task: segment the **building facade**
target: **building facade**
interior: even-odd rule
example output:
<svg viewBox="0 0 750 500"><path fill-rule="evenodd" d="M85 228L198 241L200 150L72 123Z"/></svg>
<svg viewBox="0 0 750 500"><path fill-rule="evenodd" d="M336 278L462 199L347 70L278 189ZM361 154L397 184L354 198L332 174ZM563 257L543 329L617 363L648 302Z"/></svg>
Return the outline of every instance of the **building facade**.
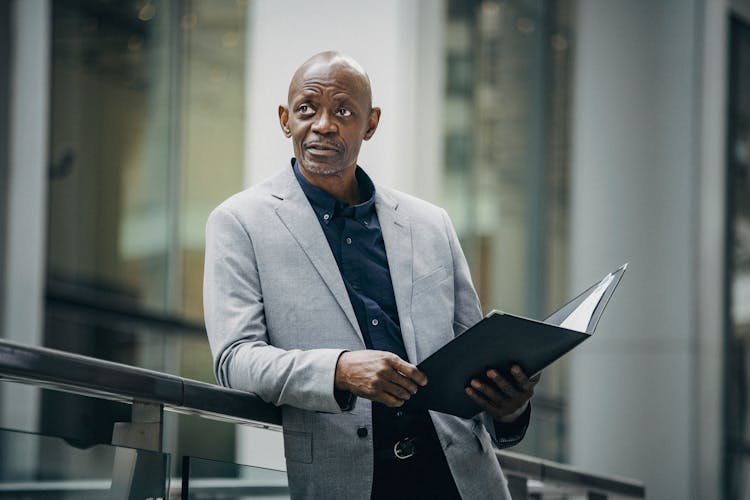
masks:
<svg viewBox="0 0 750 500"><path fill-rule="evenodd" d="M204 224L209 211L223 199L286 166L292 150L278 127L276 112L295 67L319 50L338 49L353 55L368 71L383 115L377 135L363 146L361 162L375 180L445 206L456 225L485 310L500 309L541 319L601 275L626 261L631 265L593 339L545 371L536 399L532 426L519 451L600 471L644 479L649 498L750 498L748 420L747 334L750 323L750 180L750 3L744 0L637 1L563 0L324 1L18 0L0 5L0 254L2 337L213 382L208 346L202 330L201 290ZM106 442L123 408L5 383L0 386L0 427L59 435L84 443ZM279 433L171 416L164 430L167 450L273 468L284 467ZM7 435L0 438L3 474L25 474L46 458Z"/></svg>

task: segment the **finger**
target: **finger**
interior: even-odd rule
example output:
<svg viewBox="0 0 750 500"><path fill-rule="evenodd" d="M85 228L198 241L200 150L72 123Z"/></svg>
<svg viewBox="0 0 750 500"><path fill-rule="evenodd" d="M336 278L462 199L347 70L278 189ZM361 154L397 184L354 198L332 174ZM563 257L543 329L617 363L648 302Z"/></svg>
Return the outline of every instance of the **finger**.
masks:
<svg viewBox="0 0 750 500"><path fill-rule="evenodd" d="M405 376L399 372L394 372L386 378L387 380L392 383L396 384L404 389L412 395L417 393L418 387L413 381Z"/></svg>
<svg viewBox="0 0 750 500"><path fill-rule="evenodd" d="M389 368L383 371L381 375L382 380L391 383L398 385L411 394L416 394L418 387L414 381L407 377L395 368L396 361L394 360L393 364L388 364ZM397 356L396 359L401 360Z"/></svg>
<svg viewBox="0 0 750 500"><path fill-rule="evenodd" d="M493 403L498 406L503 405L507 401L508 397L499 391L494 388L489 384L483 383L477 379L473 379L470 384L472 389L477 392L481 393L484 397Z"/></svg>
<svg viewBox="0 0 750 500"><path fill-rule="evenodd" d="M518 387L523 388L527 386L529 382L528 378L524 371L518 365L514 365L511 369L511 373Z"/></svg>
<svg viewBox="0 0 750 500"><path fill-rule="evenodd" d="M374 399L374 400L382 403L389 407L399 407L403 405L404 401L391 395L390 393L383 392L380 396Z"/></svg>
<svg viewBox="0 0 750 500"><path fill-rule="evenodd" d="M393 365L396 370L405 377L411 380L415 383L421 386L425 386L427 383L427 376L415 366L394 355L393 361Z"/></svg>
<svg viewBox="0 0 750 500"><path fill-rule="evenodd" d="M488 376L492 381L500 390L507 398L517 398L519 395L517 388L510 382L502 376L495 370L489 370L487 373Z"/></svg>
<svg viewBox="0 0 750 500"><path fill-rule="evenodd" d="M514 365L511 370L511 372L514 377L519 388L521 388L525 393L529 395L533 395L534 387L538 382L540 378L540 374L538 372L533 378L528 378L524 371L518 365Z"/></svg>
<svg viewBox="0 0 750 500"><path fill-rule="evenodd" d="M388 382L383 386L383 391L402 401L405 401L411 398L412 393L405 389L401 386L395 383Z"/></svg>
<svg viewBox="0 0 750 500"><path fill-rule="evenodd" d="M476 391L470 387L466 387L465 391L469 398L483 410L489 413L494 418L498 418L502 416L502 415L498 408L490 403Z"/></svg>

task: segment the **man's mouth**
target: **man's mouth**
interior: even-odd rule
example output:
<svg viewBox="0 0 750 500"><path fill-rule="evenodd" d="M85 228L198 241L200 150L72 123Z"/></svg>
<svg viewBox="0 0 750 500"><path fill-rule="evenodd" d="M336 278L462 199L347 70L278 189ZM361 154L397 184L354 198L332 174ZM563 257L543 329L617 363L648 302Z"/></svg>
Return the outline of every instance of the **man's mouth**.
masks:
<svg viewBox="0 0 750 500"><path fill-rule="evenodd" d="M338 145L329 143L317 142L312 142L305 144L305 150L313 154L326 156L333 155L339 153L340 149Z"/></svg>

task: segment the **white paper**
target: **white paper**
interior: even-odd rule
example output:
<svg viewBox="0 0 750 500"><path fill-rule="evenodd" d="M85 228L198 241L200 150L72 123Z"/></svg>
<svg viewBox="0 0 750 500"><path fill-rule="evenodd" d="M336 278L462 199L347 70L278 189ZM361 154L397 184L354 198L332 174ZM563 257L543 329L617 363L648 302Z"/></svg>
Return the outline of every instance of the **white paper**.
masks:
<svg viewBox="0 0 750 500"><path fill-rule="evenodd" d="M584 301L563 320L560 326L567 329L586 333L589 324L595 310L603 295L614 278L614 274L609 274L601 280L597 287L592 292Z"/></svg>

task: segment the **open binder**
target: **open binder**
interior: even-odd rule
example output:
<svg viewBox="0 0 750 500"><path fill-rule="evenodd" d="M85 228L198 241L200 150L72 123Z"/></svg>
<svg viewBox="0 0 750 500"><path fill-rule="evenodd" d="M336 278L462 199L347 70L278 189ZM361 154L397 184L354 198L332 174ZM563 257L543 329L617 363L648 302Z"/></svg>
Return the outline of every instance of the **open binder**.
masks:
<svg viewBox="0 0 750 500"><path fill-rule="evenodd" d="M494 310L483 319L421 362L417 367L428 376L428 384L417 392L406 404L408 408L435 410L465 418L469 418L479 413L481 409L463 392L472 378L486 379L485 372L493 367L509 378L511 365L518 364L529 377L537 373L591 336L594 331L605 308L627 267L623 264L556 311L542 322Z"/></svg>

